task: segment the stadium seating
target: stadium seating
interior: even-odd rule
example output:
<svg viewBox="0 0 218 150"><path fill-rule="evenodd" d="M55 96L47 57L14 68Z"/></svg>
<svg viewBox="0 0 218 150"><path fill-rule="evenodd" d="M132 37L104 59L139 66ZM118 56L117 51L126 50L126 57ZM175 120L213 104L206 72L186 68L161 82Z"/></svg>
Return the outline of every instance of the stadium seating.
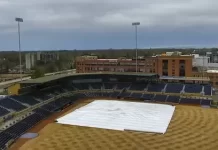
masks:
<svg viewBox="0 0 218 150"><path fill-rule="evenodd" d="M169 93L180 93L182 90L184 85L183 84L175 83L177 84L172 83L168 83L166 89L166 91L164 92Z"/></svg>
<svg viewBox="0 0 218 150"><path fill-rule="evenodd" d="M147 87L147 84L140 84L134 83L130 86L129 90L142 91Z"/></svg>
<svg viewBox="0 0 218 150"><path fill-rule="evenodd" d="M113 92L110 96L110 97L117 98L117 96L118 96L120 92L115 92L117 91Z"/></svg>
<svg viewBox="0 0 218 150"><path fill-rule="evenodd" d="M33 110L35 113L41 115L39 116L43 116L43 118L45 118L52 114L50 111L45 110L41 108L35 108L37 109Z"/></svg>
<svg viewBox="0 0 218 150"><path fill-rule="evenodd" d="M116 89L121 90L130 86L132 84L128 83L117 83Z"/></svg>
<svg viewBox="0 0 218 150"><path fill-rule="evenodd" d="M10 96L10 98L14 99L22 103L29 104L30 105L34 105L40 102L36 100L31 96L27 95L22 95L18 96L14 95L15 96Z"/></svg>
<svg viewBox="0 0 218 150"><path fill-rule="evenodd" d="M147 91L150 92L162 92L163 88L164 90L165 84L163 83L156 83L152 84L149 84L148 87Z"/></svg>
<svg viewBox="0 0 218 150"><path fill-rule="evenodd" d="M166 95L157 95L154 97L154 101L161 102L165 102L167 97Z"/></svg>
<svg viewBox="0 0 218 150"><path fill-rule="evenodd" d="M132 98L141 99L142 95L141 93L133 93L129 96Z"/></svg>
<svg viewBox="0 0 218 150"><path fill-rule="evenodd" d="M90 84L93 89L101 89L102 85L101 83L93 83L95 84Z"/></svg>
<svg viewBox="0 0 218 150"><path fill-rule="evenodd" d="M161 83L153 83L148 84L142 83L119 83L85 83L75 84L69 85L72 87L62 87L58 86L39 91L28 95L12 96L4 98L0 100L0 117L10 113L11 110L18 111L24 110L28 105L33 106L42 102L44 105L38 108L34 108L31 115L25 118L14 125L5 130L0 133L0 149L5 148L5 144L12 139L16 139L29 129L42 120L49 116L55 111L63 109L63 107L73 103L75 101L83 98L96 97L110 97L115 98L119 97L124 98L129 98L140 99L146 101L166 102L175 103L186 104L205 105L210 106L212 100L200 99L184 98L180 98L180 96L171 96L171 93L168 97L167 95L153 94L147 92L158 92L175 93L180 93L184 88L184 92L189 93L199 93L204 92L205 95L211 95L212 88L209 84L204 86L197 84L181 84L167 83L169 84ZM69 97L63 97L45 104L46 100L51 98L62 93L75 90L83 90ZM136 93L136 91L141 91L141 93ZM142 92L146 92L147 93L142 94ZM147 91L143 91L147 89Z"/></svg>
<svg viewBox="0 0 218 150"><path fill-rule="evenodd" d="M46 104L41 107L42 108L48 111L52 112L56 110L57 109L53 104L52 106L53 102L49 102L51 103Z"/></svg>
<svg viewBox="0 0 218 150"><path fill-rule="evenodd" d="M166 102L177 103L181 102L180 101L180 96L168 96L166 100Z"/></svg>
<svg viewBox="0 0 218 150"><path fill-rule="evenodd" d="M10 113L7 109L0 107L0 117L1 117L9 113Z"/></svg>
<svg viewBox="0 0 218 150"><path fill-rule="evenodd" d="M110 83L104 83L105 90L106 89L113 89L115 85L116 84Z"/></svg>
<svg viewBox="0 0 218 150"><path fill-rule="evenodd" d="M204 87L204 91L205 95L211 95L212 87L209 85L205 85Z"/></svg>
<svg viewBox="0 0 218 150"><path fill-rule="evenodd" d="M3 131L4 132L0 132L0 149L4 150L5 148L6 150L6 145L12 138L13 140L13 136L8 133L6 133Z"/></svg>
<svg viewBox="0 0 218 150"><path fill-rule="evenodd" d="M196 84L186 84L185 87L185 92L188 93L201 93L202 91L202 85Z"/></svg>
<svg viewBox="0 0 218 150"><path fill-rule="evenodd" d="M103 91L102 96L107 97L111 97L109 96L113 93L111 92L104 92Z"/></svg>
<svg viewBox="0 0 218 150"><path fill-rule="evenodd" d="M154 96L153 94L143 94L141 98L141 99L146 100L153 100Z"/></svg>
<svg viewBox="0 0 218 150"><path fill-rule="evenodd" d="M129 95L132 93L128 92L123 92L118 95L118 96L123 98L127 98L131 96Z"/></svg>
<svg viewBox="0 0 218 150"><path fill-rule="evenodd" d="M1 99L0 101L0 105L4 107L4 108L11 109L15 111L20 111L26 108L27 108L27 107L13 100L6 97L6 98Z"/></svg>
<svg viewBox="0 0 218 150"><path fill-rule="evenodd" d="M180 103L181 104L191 104L200 105L201 101L200 99L184 98L181 98Z"/></svg>
<svg viewBox="0 0 218 150"><path fill-rule="evenodd" d="M44 118L44 117L38 114L34 113L35 114L32 114L21 121L21 123L26 124L28 124L31 128L33 126Z"/></svg>

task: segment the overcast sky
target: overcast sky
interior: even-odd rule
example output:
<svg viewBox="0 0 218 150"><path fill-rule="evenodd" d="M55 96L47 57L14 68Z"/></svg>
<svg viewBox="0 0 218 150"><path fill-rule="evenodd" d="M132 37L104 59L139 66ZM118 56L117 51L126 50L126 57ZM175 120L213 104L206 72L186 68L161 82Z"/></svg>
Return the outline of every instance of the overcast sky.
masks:
<svg viewBox="0 0 218 150"><path fill-rule="evenodd" d="M138 28L138 45L140 48L161 47L213 47L218 46L218 0L0 0L0 50L17 50L18 45L17 26L16 22L14 21L15 17L22 17L25 21L21 24L22 38L22 50L52 49L56 50L61 49L90 49L113 48L135 48L135 42L134 27L130 24L138 20L141 24Z"/></svg>

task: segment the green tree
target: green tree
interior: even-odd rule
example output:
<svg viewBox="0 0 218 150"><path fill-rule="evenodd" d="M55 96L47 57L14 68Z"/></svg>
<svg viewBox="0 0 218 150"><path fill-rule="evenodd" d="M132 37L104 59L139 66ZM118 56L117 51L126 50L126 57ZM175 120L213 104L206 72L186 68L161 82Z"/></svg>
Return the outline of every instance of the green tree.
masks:
<svg viewBox="0 0 218 150"><path fill-rule="evenodd" d="M32 75L31 76L32 79L39 78L39 77L43 77L45 73L43 69L41 68L36 68Z"/></svg>
<svg viewBox="0 0 218 150"><path fill-rule="evenodd" d="M58 70L58 69L55 63L51 62L53 63L49 63L46 68L46 73L49 72L49 73L53 72L57 72Z"/></svg>

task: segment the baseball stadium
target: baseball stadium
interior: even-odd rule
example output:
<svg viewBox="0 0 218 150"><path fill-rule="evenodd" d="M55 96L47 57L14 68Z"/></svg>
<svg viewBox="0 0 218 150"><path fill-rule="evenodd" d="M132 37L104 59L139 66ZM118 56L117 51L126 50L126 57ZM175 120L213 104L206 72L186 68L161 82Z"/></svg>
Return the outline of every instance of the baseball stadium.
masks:
<svg viewBox="0 0 218 150"><path fill-rule="evenodd" d="M119 73L100 72L96 73L70 74L48 76L30 80L23 81L14 85L9 89L13 94L0 99L0 150L19 150L88 150L218 150L218 112L216 108L212 108L213 100L213 89L209 83L200 83L194 79L188 82L181 80L170 81L166 79L160 79L159 74Z"/></svg>

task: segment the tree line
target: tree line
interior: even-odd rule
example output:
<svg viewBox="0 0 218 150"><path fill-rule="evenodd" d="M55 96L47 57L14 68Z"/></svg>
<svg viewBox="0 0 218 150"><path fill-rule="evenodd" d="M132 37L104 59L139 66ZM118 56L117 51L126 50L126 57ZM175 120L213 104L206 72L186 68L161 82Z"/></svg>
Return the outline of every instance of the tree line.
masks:
<svg viewBox="0 0 218 150"><path fill-rule="evenodd" d="M135 49L115 49L93 50L78 50L74 49L76 50L64 50L54 51L58 53L59 53L59 60L51 62L46 63L46 64L40 61L36 61L36 66L31 70L35 70L36 74L39 74L36 76L43 76L43 74L50 72L54 72L69 69L74 69L75 67L75 63L74 63L77 56L88 55L96 55L99 57L97 58L106 59L123 57L130 58L134 58L135 56ZM218 51L218 49L217 48L213 48L207 49L209 48L196 49L192 48L188 49L174 49L158 48L156 49L138 49L138 56L150 56L154 55L161 54L167 51L180 51L184 54L189 54L193 52L194 52L204 56L207 51ZM10 69L19 65L19 53L16 51L0 51L0 72L1 74L3 69L4 70L8 71ZM25 55L26 53L30 53L32 51L26 51L21 53L22 59L22 64L25 64Z"/></svg>

